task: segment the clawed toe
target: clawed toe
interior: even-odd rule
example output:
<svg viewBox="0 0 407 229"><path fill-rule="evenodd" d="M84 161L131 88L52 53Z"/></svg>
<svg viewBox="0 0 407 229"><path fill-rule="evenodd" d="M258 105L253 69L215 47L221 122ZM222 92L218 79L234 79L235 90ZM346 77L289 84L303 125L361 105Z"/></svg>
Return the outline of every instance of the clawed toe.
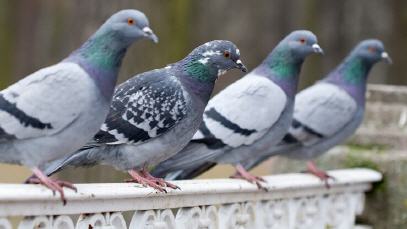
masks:
<svg viewBox="0 0 407 229"><path fill-rule="evenodd" d="M161 179L163 183L163 186L165 186L175 190L177 189L181 190L179 186L173 184L164 180L165 179Z"/></svg>
<svg viewBox="0 0 407 229"><path fill-rule="evenodd" d="M54 196L55 195L57 191L58 192L63 203L63 205L66 205L67 201L66 201L64 192L63 187L65 187L73 190L77 193L77 189L72 183L55 179L52 179L45 175L42 171L37 168L33 168L32 170L34 174L34 175L29 178L25 181L25 183L30 184L39 184L43 185L51 190Z"/></svg>
<svg viewBox="0 0 407 229"><path fill-rule="evenodd" d="M325 185L326 188L330 188L331 187L329 183L329 180L335 181L335 178L331 176L327 173L324 171L319 171L315 173L311 173L320 179Z"/></svg>
<svg viewBox="0 0 407 229"><path fill-rule="evenodd" d="M336 177L335 179L334 177L329 175L326 173L325 173L322 178L320 176L321 181L324 182L325 187L328 189L330 189L331 185L330 186L329 180L336 181Z"/></svg>
<svg viewBox="0 0 407 229"><path fill-rule="evenodd" d="M49 178L47 179L49 180L42 180L34 177L29 179L25 182L28 184L39 184L43 185L51 190L54 196L56 196L55 195L57 191L60 195L60 198L63 203L63 205L66 205L67 201L64 194L63 187L69 187L64 184L64 183L53 180ZM71 184L72 188L73 186L75 191L77 189Z"/></svg>
<svg viewBox="0 0 407 229"><path fill-rule="evenodd" d="M150 176L152 175L148 176L147 175L145 171L138 172L140 171L133 170L129 170L128 172L129 174L133 179L127 182L132 182L141 184L145 187L150 187L160 192L167 193L166 188L165 190L166 183L163 179L157 178Z"/></svg>
<svg viewBox="0 0 407 229"><path fill-rule="evenodd" d="M144 187L150 187L160 192L162 192L166 193L167 191L156 183L154 182L148 181L144 179L127 179L129 180L125 180L125 182L130 183L136 183L140 184Z"/></svg>
<svg viewBox="0 0 407 229"><path fill-rule="evenodd" d="M247 181L250 183L254 184L260 189L266 191L268 191L268 189L262 185L262 181L263 183L267 183L266 180L265 180L261 177L253 175L246 171L241 165L237 165L236 168L236 173L229 178L238 179L242 179Z"/></svg>
<svg viewBox="0 0 407 229"><path fill-rule="evenodd" d="M57 184L58 184L62 187L65 187L72 190L76 192L78 191L76 187L71 183L66 181L59 180L55 180Z"/></svg>
<svg viewBox="0 0 407 229"><path fill-rule="evenodd" d="M261 177L259 176L255 176L256 179L262 182L267 183L267 181Z"/></svg>
<svg viewBox="0 0 407 229"><path fill-rule="evenodd" d="M324 183L325 187L329 189L331 186L329 182L329 180L336 181L336 178L330 175L325 171L320 169L316 166L314 162L308 162L307 165L307 169L309 173L317 177Z"/></svg>

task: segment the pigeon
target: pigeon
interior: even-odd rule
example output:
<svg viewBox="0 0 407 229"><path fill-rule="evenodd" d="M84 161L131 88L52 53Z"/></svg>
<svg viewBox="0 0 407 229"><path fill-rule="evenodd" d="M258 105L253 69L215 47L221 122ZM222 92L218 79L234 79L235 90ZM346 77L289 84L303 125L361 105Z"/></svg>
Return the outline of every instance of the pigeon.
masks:
<svg viewBox="0 0 407 229"><path fill-rule="evenodd" d="M108 113L119 69L127 48L136 40L143 38L149 38L157 42L157 38L149 27L148 20L144 14L136 10L123 10L110 17L81 47L57 64L38 70L0 92L0 161L5 163L18 164L29 167L35 175L26 183L40 183L51 189L54 193L59 192L65 204L63 186L74 188L69 183L48 178L39 168L46 163L67 155L83 146L98 130Z"/></svg>
<svg viewBox="0 0 407 229"><path fill-rule="evenodd" d="M205 171L216 163L231 164L236 167L236 174L232 177L245 179L261 188L261 178L249 174L240 164L244 159L254 157L282 139L287 132L291 123L294 101L301 67L306 57L313 53L323 53L317 42L316 36L311 31L299 30L291 33L282 40L259 66L242 78L230 85L209 101L204 113L204 119L199 129L190 142L180 153L158 165L153 172L153 175L161 177L167 175L167 179L186 179L191 178Z"/></svg>
<svg viewBox="0 0 407 229"><path fill-rule="evenodd" d="M100 130L87 145L69 157L50 163L45 170L48 176L68 166L91 166L97 164L111 165L117 169L128 172L134 182L151 187L161 192L166 192L165 187L178 188L162 179L155 178L149 174L149 169L164 160L172 156L182 149L191 139L202 121L202 116L213 89L215 82L219 76L231 69L239 69L245 72L246 68L240 59L240 51L232 42L223 40L215 40L204 44L193 50L190 54L180 61L163 68L150 71L137 75L118 86L113 97L113 101L108 115Z"/></svg>
<svg viewBox="0 0 407 229"><path fill-rule="evenodd" d="M354 133L361 123L363 119L365 108L365 98L367 79L371 68L378 62L383 60L391 64L391 59L385 50L382 42L374 39L368 39L360 42L338 67L337 67L322 80L297 94L292 124L288 133L278 145L272 147L263 154L241 162L245 169L251 169L274 154L296 159L309 160L317 157L326 152L331 148L343 142ZM331 177L324 171L317 168L314 162L310 161L307 164L308 171L321 179L329 187L328 181Z"/></svg>

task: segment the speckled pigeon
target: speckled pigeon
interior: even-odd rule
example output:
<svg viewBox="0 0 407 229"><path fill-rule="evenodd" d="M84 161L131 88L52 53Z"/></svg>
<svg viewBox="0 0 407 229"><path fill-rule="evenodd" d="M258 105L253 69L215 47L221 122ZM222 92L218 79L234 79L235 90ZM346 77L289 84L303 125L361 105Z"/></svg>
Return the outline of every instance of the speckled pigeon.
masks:
<svg viewBox="0 0 407 229"><path fill-rule="evenodd" d="M286 133L291 122L293 106L300 70L303 62L307 56L313 53L322 53L322 49L318 46L316 36L309 31L294 31L284 38L262 63L251 72L219 93L209 102L204 114L204 121L188 146L175 156L157 166L153 174L159 176L163 176L170 172L173 172L166 178L173 179L181 179L190 178L203 172L215 163L233 164L236 168L235 176L256 184L260 187L262 179L248 173L240 164L244 159L254 157L282 139Z"/></svg>
<svg viewBox="0 0 407 229"><path fill-rule="evenodd" d="M294 118L288 133L278 145L270 149L263 154L242 162L242 164L246 169L250 169L273 155L281 155L297 159L310 160L322 154L332 147L341 143L354 133L361 123L364 115L366 86L368 74L373 65L381 60L391 62L389 55L385 52L382 42L373 39L360 42L342 63L326 77L312 86L302 91L296 96L296 100L294 112ZM312 161L308 161L308 171L319 177L328 185L327 181L330 177L326 172L318 169Z"/></svg>
<svg viewBox="0 0 407 229"><path fill-rule="evenodd" d="M59 192L64 201L63 186L74 188L68 183L50 179L39 169L44 163L62 157L83 146L97 131L105 119L108 112L121 62L127 49L135 40L145 37L157 41L156 37L148 26L148 21L144 14L135 10L123 10L110 17L91 38L69 56L58 64L44 68L28 76L0 92L0 161L5 163L20 164L27 166L32 170L35 176L28 180L28 183L40 183L55 191Z"/></svg>
<svg viewBox="0 0 407 229"><path fill-rule="evenodd" d="M165 191L165 186L176 188L176 186L150 175L148 169L160 162L172 156L184 147L191 139L202 121L202 114L212 92L216 79L228 70L236 68L247 71L240 59L240 52L233 43L229 41L218 40L206 43L198 47L182 60L164 68L150 71L137 75L117 87L108 117L98 133L94 137L92 142L67 159L56 161L48 166L47 173L51 174L67 166L79 166L99 164L105 164L113 166L119 170L128 171L135 182L152 187L160 191Z"/></svg>

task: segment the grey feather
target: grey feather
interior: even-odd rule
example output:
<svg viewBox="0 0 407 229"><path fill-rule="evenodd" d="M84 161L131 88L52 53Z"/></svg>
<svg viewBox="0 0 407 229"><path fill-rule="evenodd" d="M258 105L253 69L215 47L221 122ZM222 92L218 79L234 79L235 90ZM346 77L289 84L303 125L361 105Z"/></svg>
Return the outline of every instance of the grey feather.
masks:
<svg viewBox="0 0 407 229"><path fill-rule="evenodd" d="M200 122L203 106L198 103L193 104L192 97L184 90L180 81L174 76L172 71L165 69L155 70L138 75L130 79L118 87L112 102L110 111L106 120L99 131L89 143L80 150L60 163L54 163L47 165L47 170L51 174L60 170L66 166L91 166L97 164L104 164L111 165L120 170L127 170L141 167L147 163L152 164L181 147L190 139Z"/></svg>
<svg viewBox="0 0 407 229"><path fill-rule="evenodd" d="M242 163L246 169L250 169L256 166L261 162L270 157L276 155L281 155L292 158L301 159L311 159L316 157L335 145L347 139L358 127L363 119L364 107L356 104L355 100L351 97L342 89L336 85L324 83L319 83L310 87L299 93L296 97L297 102L295 106L294 116L294 120L286 136L283 141L267 150L261 156L250 158Z"/></svg>
<svg viewBox="0 0 407 229"><path fill-rule="evenodd" d="M177 80L175 76L163 69L146 73L131 79L120 85L117 89L111 105L111 110L104 124L99 132L94 138L96 143L105 144L138 144L165 133L184 118L187 112L187 103L181 83Z"/></svg>
<svg viewBox="0 0 407 229"><path fill-rule="evenodd" d="M101 93L86 72L77 65L72 63L62 63L36 72L1 92L3 100L0 112L0 128L8 135L3 135L3 144L11 144L10 150L0 152L0 161L12 163L16 161L15 155L19 155L18 163L33 167L62 156L75 148L81 147L102 122L108 110L109 101L102 99ZM61 140L67 143L61 145Z"/></svg>
<svg viewBox="0 0 407 229"><path fill-rule="evenodd" d="M271 156L280 155L296 159L302 159L309 160L317 157L336 145L340 144L353 134L362 122L365 108L365 98L367 79L371 68L381 60L389 61L388 54L385 52L383 44L378 40L370 39L360 42L340 64L320 82L304 90L296 96L297 102L295 106L294 119L288 134L284 137L283 141L276 146L270 148L262 155L244 162L244 166L249 169Z"/></svg>
<svg viewBox="0 0 407 229"><path fill-rule="evenodd" d="M178 179L182 174L177 168L183 171L191 171L191 174L198 174L194 171L203 171L212 166L206 166L213 163L230 164L235 165L250 158L260 155L271 146L278 143L287 132L292 120L294 97L298 81L298 77L302 63L307 56L314 52L310 47L317 44L316 36L308 31L295 31L286 37L257 68L243 78L224 89L210 101L205 111L203 122L190 144L199 144L193 151L186 147L187 154L183 152L157 166L157 173L164 174L168 172L174 172L170 177ZM307 45L297 46L298 39L307 37Z"/></svg>
<svg viewBox="0 0 407 229"><path fill-rule="evenodd" d="M144 14L136 10L123 10L113 15L79 48L61 62L57 64L37 71L0 92L0 162L23 164L32 169L42 167L48 162L68 155L83 146L97 131L106 118L120 66L127 49L134 41L146 36L141 28L122 23L129 18L137 19L138 23L148 28L148 21Z"/></svg>
<svg viewBox="0 0 407 229"><path fill-rule="evenodd" d="M296 102L294 112L294 119L299 122L306 125L306 127L325 137L330 136L334 134L345 125L350 122L355 115L358 106L355 100L345 91L332 84L326 83L319 83L314 86L304 90L296 96ZM297 136L295 133L295 128L289 132L305 144L306 141L301 140L301 136Z"/></svg>
<svg viewBox="0 0 407 229"><path fill-rule="evenodd" d="M66 166L74 166L89 165L97 163L110 165L120 170L140 169L146 166L152 166L174 155L186 145L198 128L202 120L202 114L212 91L217 77L226 70L237 68L245 70L244 66L239 59L240 53L234 44L228 41L212 41L198 47L184 59L161 69L150 71L136 76L122 84L116 90L108 117L100 130L88 144L70 157L63 160L60 164L56 163L47 168L50 173L55 172ZM229 56L223 56L225 51L229 52Z"/></svg>

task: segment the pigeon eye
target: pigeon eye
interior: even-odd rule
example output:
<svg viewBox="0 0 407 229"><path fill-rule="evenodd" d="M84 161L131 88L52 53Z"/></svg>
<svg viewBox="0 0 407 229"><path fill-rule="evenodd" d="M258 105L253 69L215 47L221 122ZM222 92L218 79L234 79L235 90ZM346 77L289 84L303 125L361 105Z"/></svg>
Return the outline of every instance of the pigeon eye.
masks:
<svg viewBox="0 0 407 229"><path fill-rule="evenodd" d="M370 46L369 45L368 50L370 53L375 53L376 52L376 48L372 46Z"/></svg>
<svg viewBox="0 0 407 229"><path fill-rule="evenodd" d="M224 51L223 55L224 55L225 58L229 58L230 56L230 52L228 51Z"/></svg>
<svg viewBox="0 0 407 229"><path fill-rule="evenodd" d="M135 20L132 18L128 18L127 20L127 24L130 25L134 25L135 24Z"/></svg>
<svg viewBox="0 0 407 229"><path fill-rule="evenodd" d="M305 44L306 41L305 38L302 38L298 41L302 44Z"/></svg>

